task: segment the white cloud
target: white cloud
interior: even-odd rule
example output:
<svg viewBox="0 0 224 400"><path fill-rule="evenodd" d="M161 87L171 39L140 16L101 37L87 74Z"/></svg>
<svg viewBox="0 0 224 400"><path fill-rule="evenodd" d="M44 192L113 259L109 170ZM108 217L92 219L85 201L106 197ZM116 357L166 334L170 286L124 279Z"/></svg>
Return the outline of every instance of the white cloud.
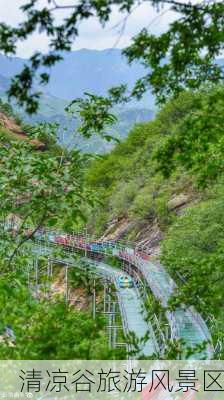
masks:
<svg viewBox="0 0 224 400"><path fill-rule="evenodd" d="M113 9L110 20L104 29L102 28L97 20L93 18L80 24L80 32L79 37L75 40L73 48L76 49L84 48L97 49L102 49L114 47L124 47L130 44L131 38L139 32L143 27L147 27L151 32L157 34L162 32L175 17L175 14L170 12L167 8L158 13L149 3L145 2L134 10L124 24L125 15L118 12L117 8ZM27 40L19 44L18 48L17 55L24 58L28 57L36 50L45 52L48 48L48 40L46 35L36 33ZM0 0L1 21L15 25L22 21L23 16L19 7L27 1L24 0L13 0L13 5L8 6L9 0ZM66 12L62 11L57 11L54 16L58 22L66 16ZM62 5L69 4L74 4L75 0L58 0L58 3ZM46 4L46 0L39 0L40 6Z"/></svg>

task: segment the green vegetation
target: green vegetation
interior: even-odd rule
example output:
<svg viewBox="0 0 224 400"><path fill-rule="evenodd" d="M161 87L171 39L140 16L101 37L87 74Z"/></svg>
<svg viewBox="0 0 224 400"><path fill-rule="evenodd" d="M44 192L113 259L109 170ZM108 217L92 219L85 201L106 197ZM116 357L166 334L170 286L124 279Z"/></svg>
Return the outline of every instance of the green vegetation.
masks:
<svg viewBox="0 0 224 400"><path fill-rule="evenodd" d="M55 300L44 299L37 301L30 291L29 292L22 276L10 274L0 281L0 300L1 312L0 333L1 337L0 346L0 359L88 359L111 358L111 353L108 347L107 339L105 335L105 319L99 316L94 321L90 312L82 311L78 311L69 307L64 301L59 299ZM15 344L11 343L11 338L4 337L5 327L11 325L16 338Z"/></svg>
<svg viewBox="0 0 224 400"><path fill-rule="evenodd" d="M181 288L180 295L171 302L172 306L177 305L181 302L194 305L205 317L209 317L211 331L215 344L218 339L223 342L224 338L223 333L224 314L223 309L223 285L224 273L223 269L224 253L224 238L223 227L224 203L223 180L222 178L219 184L213 187L208 199L188 209L182 216L177 218L175 222L170 229L162 247L162 260ZM218 356L223 358L223 352Z"/></svg>
<svg viewBox="0 0 224 400"><path fill-rule="evenodd" d="M0 245L1 263L1 307L6 313L2 318L5 324L9 324L19 316L18 344L15 349L2 343L2 356L21 357L39 358L46 357L63 358L80 355L86 358L104 357L104 340L100 334L101 322L85 320L86 314L74 315L63 303L49 304L44 301L36 302L31 296L31 303L24 301L28 294L17 274L20 267L33 261L33 256L28 253L24 259L19 251L41 226L55 227L59 225L71 230L86 218L86 209L89 214L89 225L96 228L95 233L104 231L110 219L131 222L125 236L136 238L142 227L154 227L165 236L162 258L174 275L181 276L181 290L176 302L197 303L205 315L215 317L214 338L223 341L223 296L221 291L223 250L222 218L223 188L223 86L201 89L205 83L219 84L223 77L223 67L214 61L223 48L223 17L224 5L222 1L200 2L196 4L167 0L151 0L153 6L167 5L179 15L160 36L152 35L144 28L124 52L130 63L139 59L147 69L146 75L134 83L131 93L127 93L126 84L110 89L107 97L88 94L84 97L73 101L82 124L77 129L87 138L96 133L111 140L105 129L116 120L111 112L115 104L141 98L151 85L158 102L165 102L169 98L176 98L166 105L152 123L136 125L126 141L115 148L112 153L94 162L84 176L89 158L77 151L66 151L57 147L54 137L54 126L41 126L30 131L30 138L44 141L45 148L40 151L33 147L30 140L18 140L6 129L0 133L0 184L1 220L11 215L18 223L13 236L1 231ZM64 51L71 51L74 40L79 35L79 23L95 15L102 26L109 20L113 5L117 5L120 11L129 14L138 3L136 0L116 0L107 2L87 1L67 6L68 13L58 24L54 13L64 7L50 0L47 5L39 8L36 0L28 0L21 8L24 17L16 28L0 22L0 50L6 55L14 55L19 44L37 31L48 35L50 54L34 53L18 75L12 79L8 92L30 114L37 112L41 93L34 88L49 83L48 69L60 60ZM25 223L35 227L27 237ZM74 326L80 341L76 348ZM186 212L183 208L190 201L192 207ZM64 342L62 352L58 347L62 337ZM176 196L184 194L185 200L178 201ZM15 271L15 276L7 275L11 270ZM212 287L207 287L208 276ZM94 327L99 327L98 333L94 333ZM183 216L177 217L177 211Z"/></svg>
<svg viewBox="0 0 224 400"><path fill-rule="evenodd" d="M223 311L222 281L223 247L223 210L222 129L216 116L221 114L223 108L224 88L220 87L206 88L196 93L186 92L177 99L168 102L153 121L135 126L126 140L115 147L111 153L98 158L93 161L77 151L66 151L55 145L55 127L51 125L43 125L30 131L29 137L43 141L47 148L41 152L31 147L28 141L12 141L2 135L1 158L3 167L0 177L0 182L4 189L1 193L2 206L1 211L2 217L13 214L35 227L45 225L49 227L60 226L71 231L84 218L88 217L88 226L95 234L104 232L111 220L115 221L114 230L120 224L130 223L123 235L135 241L142 230L153 227L163 234L164 238L162 245L162 260L180 287L179 295L169 303L173 309L181 303L193 305L212 321L213 340L224 340L222 330L224 318ZM30 312L27 305L21 305L21 315L15 328L18 333L18 346L12 347L2 344L2 357L49 357L68 358L67 346L73 346L75 359L78 353L85 358L95 358L94 347L100 349L96 357L116 357L107 348L105 340L102 336L104 323L101 319L93 321L88 311L79 313L66 307L63 301L50 303L43 299L38 302L21 286L8 300L3 293L5 304L12 304L12 308L23 303L25 295L29 297ZM17 272L22 260L18 248L23 247L25 238L23 223L16 235L16 239L3 232L4 245L1 250L3 262L2 271L5 275L12 266ZM88 276L73 271L72 276L74 288L82 285L90 292ZM73 341L74 327L82 325L79 319L87 321L83 326L84 337L78 331L79 343ZM13 313L6 313L2 328L13 321ZM55 318L56 314L63 315L66 332L58 319L55 327ZM95 326L98 332L86 340L86 329L93 330ZM63 335L67 338L61 351L57 346ZM23 328L30 317L31 322L25 333ZM169 355L176 351L177 345L169 348ZM35 346L23 344L35 339ZM27 254L27 262L32 259L33 255ZM39 324L41 312L45 316ZM11 283L18 287L14 278ZM53 343L51 332L55 332ZM208 288L207 282L208 278L211 283ZM206 168L208 159L210 168Z"/></svg>
<svg viewBox="0 0 224 400"><path fill-rule="evenodd" d="M0 139L1 143L0 149L1 167L0 171L1 203L0 221L6 218L15 223L14 232L1 229L0 234L1 273L0 294L1 319L0 324L0 358L5 359L64 359L77 358L92 359L109 358L117 356L108 347L107 339L105 335L105 319L99 316L93 321L92 314L89 310L79 311L67 305L64 300L57 298L47 299L43 296L37 298L33 292L28 290L26 271L28 266L32 264L37 255L29 251L25 244L38 227L60 225L72 227L71 220L75 223L82 218L81 205L88 204L91 196L86 192L83 186L83 173L87 160L86 156L81 154L77 151L68 152L56 145L54 125L41 125L37 127L24 126L20 129L27 134L19 140L14 132L15 122L13 113L10 107L2 103L1 110L4 114L4 123L11 125L14 130L2 128ZM15 345L11 342L11 338L7 336L6 329L7 325L11 325L16 338ZM41 151L31 143L34 139L44 144ZM26 224L33 226L33 231L27 233Z"/></svg>
<svg viewBox="0 0 224 400"><path fill-rule="evenodd" d="M182 166L194 176L196 176L200 186L205 186L217 179L223 172L223 152L224 146L223 139L224 135L223 120L224 94L224 90L223 86L205 89L193 96L193 103L191 108L184 118L176 121L174 128L171 133L164 141L163 145L158 149L157 156L160 165L160 169L166 177L170 175L178 166Z"/></svg>
<svg viewBox="0 0 224 400"><path fill-rule="evenodd" d="M196 3L171 0L151 0L150 4L159 10L164 6L175 12L176 17L160 35L153 35L143 24L130 46L123 51L130 63L139 60L147 69L144 76L136 81L130 93L126 93L126 83L109 91L113 95L115 102L132 100L134 96L138 100L151 86L158 101L166 101L169 96L176 96L186 88L195 90L206 82L219 82L223 77L222 67L214 60L223 50L223 16L224 6L222 1L210 1L209 3L202 1ZM127 17L139 3L135 0L113 0L105 2L91 2L85 1L79 4L72 3L68 6L63 6L52 0L38 8L37 0L28 0L21 6L22 16L21 23L17 26L11 26L3 22L0 25L0 50L7 56L15 54L18 46L22 41L29 39L32 34L38 30L47 36L49 40L49 52L45 54L38 51L34 52L19 74L14 77L9 88L9 97L15 97L21 106L25 106L29 114L37 112L40 97L39 86L48 84L49 78L49 69L63 58L63 53L71 51L74 41L80 33L79 21L88 20L94 15L103 27L108 22L112 12L113 6L117 6L120 13L124 13ZM66 7L67 12L58 24L55 14ZM94 107L94 98L90 108ZM90 113L85 121L88 121Z"/></svg>
<svg viewBox="0 0 224 400"><path fill-rule="evenodd" d="M10 140L21 141L28 141L28 138L25 138L21 135L19 135L5 128L1 127L0 128L0 134L2 138Z"/></svg>
<svg viewBox="0 0 224 400"><path fill-rule="evenodd" d="M1 196L1 204L0 219L14 224L13 228L5 229L1 224L0 235L0 252L1 256L0 269L1 273L0 294L1 319L0 324L0 359L120 359L126 357L126 350L120 349L109 349L106 331L106 320L99 312L93 320L92 309L92 281L89 274L81 271L69 270L70 290L80 290L87 298L86 306L81 311L64 300L63 295L50 294L49 283L53 286L54 282L49 282L46 276L48 261L46 257L40 254L35 254L30 247L30 241L37 229L43 226L51 228L55 226L72 230L84 217L85 207L90 207L94 200L92 193L84 187L83 174L89 161L88 156L76 150L68 151L57 145L55 133L57 126L50 124L41 124L34 127L26 125L19 126L15 119L12 109L6 103L1 103L2 119L3 126L0 138L1 144L0 148L1 164L0 176ZM38 258L39 269L45 271L45 277L40 274L37 285L34 270L27 272L28 266L34 265ZM99 301L98 306L102 312L102 286L97 278L95 287ZM53 278L63 291L63 277L54 274ZM7 326L11 326L15 340L7 334ZM44 145L40 149L33 144L37 142ZM26 224L34 228L28 230ZM60 255L60 251L56 251L56 257ZM74 259L74 263L80 262Z"/></svg>
<svg viewBox="0 0 224 400"><path fill-rule="evenodd" d="M176 100L167 103L152 122L136 125L126 140L120 144L108 155L92 163L86 176L87 184L95 190L101 202L90 214L90 225L101 234L113 222L115 231L119 225L128 221L132 224L124 233L130 239L137 240L141 231L154 226L163 233L162 250L161 259L179 286L180 292L169 304L173 308L183 303L195 306L209 322L213 337L214 343L224 340L223 331L224 316L223 311L223 272L224 250L223 217L224 213L223 168L223 129L222 118L224 106L224 87L206 88L196 93L186 92ZM215 356L222 358L224 354L220 353Z"/></svg>
<svg viewBox="0 0 224 400"><path fill-rule="evenodd" d="M165 231L172 220L174 213L169 209L168 204L173 195L179 194L190 186L192 190L191 196L197 196L196 190L191 183L192 179L188 173L180 168L170 176L168 180L158 171L160 160L156 159L156 152L158 152L167 137L171 136L174 129L185 117L194 106L195 98L200 97L200 94L194 95L187 92L178 99L167 104L152 122L139 124L134 127L125 141L117 145L111 153L93 162L87 173L86 178L87 185L92 189L97 189L97 195L102 205L97 207L92 214L90 221L90 226L97 228L99 232L104 230L108 222L116 218L120 219L125 218L133 220L137 226L157 220L161 229Z"/></svg>

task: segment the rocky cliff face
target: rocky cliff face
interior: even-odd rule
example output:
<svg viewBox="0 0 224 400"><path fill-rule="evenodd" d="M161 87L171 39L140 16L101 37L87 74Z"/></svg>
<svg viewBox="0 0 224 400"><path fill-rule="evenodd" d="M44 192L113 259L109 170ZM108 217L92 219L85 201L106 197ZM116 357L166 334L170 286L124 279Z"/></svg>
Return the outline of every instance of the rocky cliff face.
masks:
<svg viewBox="0 0 224 400"><path fill-rule="evenodd" d="M113 219L108 223L108 227L101 238L103 240L121 240L127 237L134 231L135 233L135 239L133 242L136 246L148 254L155 256L159 256L160 252L160 244L164 237L164 233L162 231L156 218L149 223L145 222L140 223L126 218L119 219ZM173 196L167 204L168 211L173 213L177 215L181 215L184 211L194 200L190 194L186 193L181 193Z"/></svg>
<svg viewBox="0 0 224 400"><path fill-rule="evenodd" d="M38 150L42 150L41 151L45 149L45 144L36 139L31 139L22 129L19 125L14 118L6 115L2 112L0 112L0 130L10 138L14 140L22 140L27 141L32 145Z"/></svg>

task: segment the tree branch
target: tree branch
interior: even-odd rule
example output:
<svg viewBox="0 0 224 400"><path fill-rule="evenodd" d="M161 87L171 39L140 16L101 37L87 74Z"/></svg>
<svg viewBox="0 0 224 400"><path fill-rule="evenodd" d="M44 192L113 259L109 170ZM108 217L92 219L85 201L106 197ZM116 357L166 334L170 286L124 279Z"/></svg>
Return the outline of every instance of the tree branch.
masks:
<svg viewBox="0 0 224 400"><path fill-rule="evenodd" d="M9 259L8 266L8 267L10 266L13 259L16 254L22 245L24 244L33 237L38 230L39 230L43 223L45 219L47 214L47 210L45 210L40 221L36 227L32 232L31 234L27 236L22 240L21 241L18 245L14 250L12 254Z"/></svg>
<svg viewBox="0 0 224 400"><path fill-rule="evenodd" d="M205 10L206 6L207 5L203 6L199 4L186 3L180 2L176 0L160 0L156 2L155 2L151 0L143 0L143 2L149 2L154 4L152 5L167 4L168 4L172 6L179 7L183 9L184 8L192 9ZM73 9L77 8L77 5L61 5L56 2L56 0L52 0L53 5L54 3L54 8L53 8L49 11L68 9ZM118 3L118 4L120 3L115 0L114 3L112 0L111 3L110 1L111 5ZM91 6L91 5L92 4L88 5Z"/></svg>

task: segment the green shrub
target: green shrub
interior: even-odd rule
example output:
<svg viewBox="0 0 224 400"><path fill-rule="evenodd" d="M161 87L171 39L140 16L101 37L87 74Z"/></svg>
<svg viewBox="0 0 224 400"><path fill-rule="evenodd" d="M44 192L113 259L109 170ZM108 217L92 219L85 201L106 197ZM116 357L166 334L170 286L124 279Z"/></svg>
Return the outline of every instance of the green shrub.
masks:
<svg viewBox="0 0 224 400"><path fill-rule="evenodd" d="M220 197L203 202L187 210L184 215L178 217L176 221L169 230L168 234L162 246L162 260L176 279L180 278L181 288L186 302L194 304L201 308L206 314L211 313L217 316L221 313L224 305L223 294L223 286L224 272L223 268L224 256L224 197L222 194ZM202 303L198 302L199 297Z"/></svg>
<svg viewBox="0 0 224 400"><path fill-rule="evenodd" d="M151 221L155 216L155 203L151 187L145 187L141 189L140 189L137 194L130 208L130 216L137 219L138 220L147 220Z"/></svg>

